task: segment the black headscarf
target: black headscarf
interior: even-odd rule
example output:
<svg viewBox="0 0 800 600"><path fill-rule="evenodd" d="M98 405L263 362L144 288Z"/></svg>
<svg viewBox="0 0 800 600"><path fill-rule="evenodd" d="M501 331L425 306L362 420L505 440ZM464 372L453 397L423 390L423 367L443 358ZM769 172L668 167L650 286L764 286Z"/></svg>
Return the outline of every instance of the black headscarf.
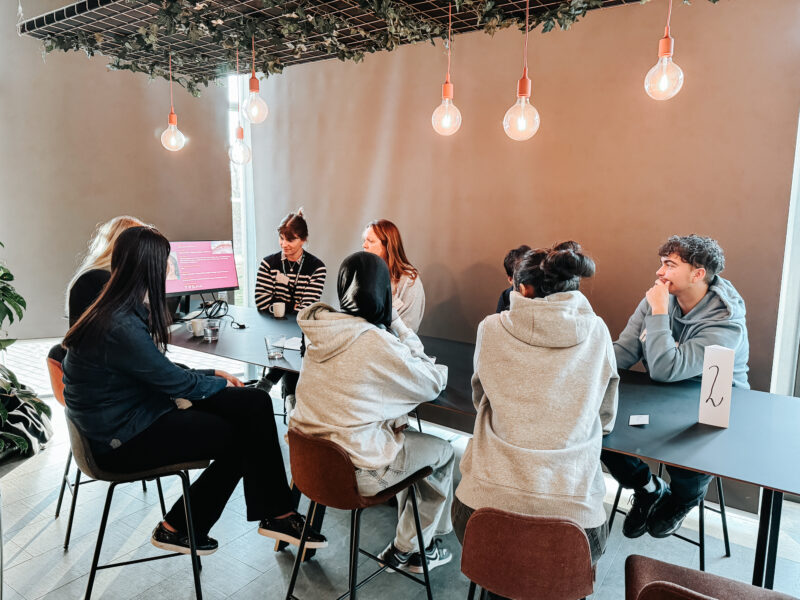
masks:
<svg viewBox="0 0 800 600"><path fill-rule="evenodd" d="M378 256L364 251L359 251L345 258L339 269L337 289L342 312L363 318L371 323L384 326L388 329L391 325L392 305L392 296L390 274L387 266L384 260Z"/></svg>

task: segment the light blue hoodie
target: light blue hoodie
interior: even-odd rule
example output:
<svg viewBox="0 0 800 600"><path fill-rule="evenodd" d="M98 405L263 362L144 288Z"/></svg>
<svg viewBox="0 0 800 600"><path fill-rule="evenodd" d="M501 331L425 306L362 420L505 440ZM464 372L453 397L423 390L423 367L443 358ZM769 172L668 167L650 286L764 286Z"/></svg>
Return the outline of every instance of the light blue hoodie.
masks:
<svg viewBox="0 0 800 600"><path fill-rule="evenodd" d="M707 293L688 314L683 315L675 297L670 295L668 315L653 315L646 297L638 306L614 346L618 368L629 368L641 360L653 380L663 382L673 382L693 378L700 379L702 372L705 346L718 345L735 350L733 385L737 387L749 388L748 375L749 344L745 319L745 303L732 284L727 280L718 276L712 282Z"/></svg>

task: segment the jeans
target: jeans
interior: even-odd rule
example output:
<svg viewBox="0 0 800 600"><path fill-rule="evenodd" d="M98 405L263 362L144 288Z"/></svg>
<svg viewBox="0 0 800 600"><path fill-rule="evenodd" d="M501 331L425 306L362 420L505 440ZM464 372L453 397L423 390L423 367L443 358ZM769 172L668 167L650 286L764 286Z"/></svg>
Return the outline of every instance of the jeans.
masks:
<svg viewBox="0 0 800 600"><path fill-rule="evenodd" d="M603 450L601 454L601 460L605 465L609 472L622 487L630 489L641 489L650 481L651 475L650 469L646 463L638 458L614 452ZM670 476L670 488L675 501L680 505L693 506L698 504L705 494L713 476L673 466L665 466Z"/></svg>
<svg viewBox="0 0 800 600"><path fill-rule="evenodd" d="M470 517L476 510L464 504L455 496L452 505L452 517L453 529L457 537L462 546L467 523ZM584 529L589 542L592 564L595 565L604 552L606 546L608 535L608 527L606 522L598 528ZM488 592L488 598L492 600L505 600L504 597ZM513 551L514 545L513 540L509 540L508 548Z"/></svg>
<svg viewBox="0 0 800 600"><path fill-rule="evenodd" d="M426 466L434 468L432 474L416 483L417 501L424 542L427 547L436 535L443 535L452 531L450 509L453 496L453 484L454 452L448 441L412 430L406 430L404 445L393 462L386 467L378 470L356 469L356 476L359 492L365 496L373 496L398 483ZM395 547L402 552L410 552L418 549L417 535L412 506L407 489L397 494L398 522L394 543Z"/></svg>
<svg viewBox="0 0 800 600"><path fill-rule="evenodd" d="M201 460L214 460L191 485L190 492L194 527L197 535L206 535L218 519L240 479L244 479L244 490L248 521L255 521L284 514L295 510L288 484L276 426L268 396L258 389L229 387L206 399L192 401L192 406L185 410L172 410L158 419L145 430L116 449L95 456L99 466L111 472L135 472L170 464ZM175 529L186 531L186 520L182 497L172 507L164 519Z"/></svg>

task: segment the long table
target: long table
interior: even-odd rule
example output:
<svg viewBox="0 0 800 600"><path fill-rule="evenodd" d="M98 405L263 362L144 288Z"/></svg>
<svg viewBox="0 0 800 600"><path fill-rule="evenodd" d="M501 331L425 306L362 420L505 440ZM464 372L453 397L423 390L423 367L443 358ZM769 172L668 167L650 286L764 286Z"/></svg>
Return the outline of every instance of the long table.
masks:
<svg viewBox="0 0 800 600"><path fill-rule="evenodd" d="M614 431L604 438L603 448L622 453L756 485L762 488L759 524L752 583L771 589L773 585L783 494L800 494L800 471L794 464L800 453L800 438L795 431L800 420L800 399L738 388L733 389L730 428L722 429L697 423L700 397L700 383L691 381L663 384L653 382L647 374L624 371L621 375L617 421ZM298 351L285 350L283 360L268 360L264 336L299 337L300 331L295 318L275 319L250 308L230 306L231 317L247 326L243 329L224 327L217 342L207 343L191 336L183 327L172 333L171 344L252 364L299 372L302 360ZM449 368L447 389L435 401L419 406L419 417L431 423L472 434L476 413L472 403L470 380L473 370L474 344L420 336L427 353ZM628 419L631 414L650 414L650 424L643 427L628 426Z"/></svg>

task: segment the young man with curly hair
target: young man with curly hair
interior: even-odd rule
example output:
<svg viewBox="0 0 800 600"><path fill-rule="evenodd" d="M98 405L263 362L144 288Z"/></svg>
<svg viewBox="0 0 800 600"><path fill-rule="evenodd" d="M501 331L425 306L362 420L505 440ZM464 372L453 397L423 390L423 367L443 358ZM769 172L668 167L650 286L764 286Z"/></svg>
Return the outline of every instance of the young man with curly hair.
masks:
<svg viewBox="0 0 800 600"><path fill-rule="evenodd" d="M748 388L748 364L749 350L744 301L731 283L719 276L725 265L724 253L718 243L713 239L692 234L688 236L672 236L659 249L661 264L654 284L647 292L614 345L617 366L622 369L631 367L641 361L653 381L674 382L689 379L701 380L705 346L720 345L735 351L733 386ZM635 539L646 532L655 537L666 537L678 530L687 514L704 496L712 476L669 466L670 485L651 473L646 463L637 458L603 450L601 458L609 471L622 486L634 490L633 503L623 525L623 535Z"/></svg>

